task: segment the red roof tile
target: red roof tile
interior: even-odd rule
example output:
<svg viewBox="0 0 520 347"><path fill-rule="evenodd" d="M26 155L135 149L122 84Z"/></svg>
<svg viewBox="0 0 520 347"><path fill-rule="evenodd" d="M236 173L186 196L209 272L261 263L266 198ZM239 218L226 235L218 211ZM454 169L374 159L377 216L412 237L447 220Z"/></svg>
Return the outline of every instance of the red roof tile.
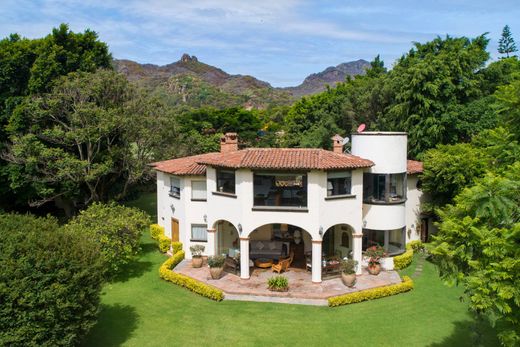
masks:
<svg viewBox="0 0 520 347"><path fill-rule="evenodd" d="M205 175L206 171L206 165L196 163L199 159L210 158L214 156L220 156L220 153L207 153L204 154L174 159L149 164L159 171L168 173L176 175Z"/></svg>
<svg viewBox="0 0 520 347"><path fill-rule="evenodd" d="M328 170L351 169L369 167L374 165L372 161L348 154L341 154L321 149L303 148L296 149L290 148L251 148L227 153L211 153L165 161L152 164L157 170L178 175L203 175L205 172L206 165L218 167L237 169L239 168L260 169L285 170Z"/></svg>
<svg viewBox="0 0 520 347"><path fill-rule="evenodd" d="M423 171L423 163L419 161L411 160L407 160L407 174L415 174L422 173Z"/></svg>

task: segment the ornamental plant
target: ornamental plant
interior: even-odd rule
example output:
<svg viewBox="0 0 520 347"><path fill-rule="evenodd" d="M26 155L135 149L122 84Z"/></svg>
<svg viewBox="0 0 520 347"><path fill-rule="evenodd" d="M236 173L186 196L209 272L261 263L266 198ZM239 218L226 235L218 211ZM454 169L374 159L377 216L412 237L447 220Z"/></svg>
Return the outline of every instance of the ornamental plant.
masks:
<svg viewBox="0 0 520 347"><path fill-rule="evenodd" d="M369 259L368 258L368 263L370 266L380 264L381 260L381 258L385 257L386 255L383 248L379 245L375 245L370 247L365 251L365 257L366 255Z"/></svg>
<svg viewBox="0 0 520 347"><path fill-rule="evenodd" d="M221 255L214 255L216 256L212 256L208 257L208 266L211 268L218 268L223 267L223 266L225 262L225 257Z"/></svg>
<svg viewBox="0 0 520 347"><path fill-rule="evenodd" d="M199 258L197 257L201 257L203 252L204 252L205 248L205 246L196 244L198 245L196 245L190 246L190 252L192 253L192 257Z"/></svg>
<svg viewBox="0 0 520 347"><path fill-rule="evenodd" d="M268 289L272 291L287 291L289 288L289 282L287 277L281 275L277 275L268 279L267 283L268 285Z"/></svg>
<svg viewBox="0 0 520 347"><path fill-rule="evenodd" d="M356 260L350 259L345 260L341 261L341 266L342 272L348 275L357 273L356 272L357 266L358 266L358 262Z"/></svg>

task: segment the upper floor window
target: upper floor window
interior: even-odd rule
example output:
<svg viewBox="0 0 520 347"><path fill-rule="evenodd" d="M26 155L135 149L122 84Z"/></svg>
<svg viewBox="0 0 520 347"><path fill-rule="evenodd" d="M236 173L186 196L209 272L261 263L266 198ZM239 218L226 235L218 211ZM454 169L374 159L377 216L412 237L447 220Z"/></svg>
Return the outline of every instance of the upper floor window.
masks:
<svg viewBox="0 0 520 347"><path fill-rule="evenodd" d="M406 201L406 173L390 174L383 174L365 173L363 177L363 201L366 203L398 203Z"/></svg>
<svg viewBox="0 0 520 347"><path fill-rule="evenodd" d="M302 207L307 207L307 174L282 173L254 173L254 206L279 206Z"/></svg>
<svg viewBox="0 0 520 347"><path fill-rule="evenodd" d="M207 195L206 182L205 180L201 180L199 181L191 181L192 192L191 193L191 200L198 201L206 201L207 199Z"/></svg>
<svg viewBox="0 0 520 347"><path fill-rule="evenodd" d="M218 169L217 172L217 190L220 192L235 194L235 171L229 170L222 170Z"/></svg>
<svg viewBox="0 0 520 347"><path fill-rule="evenodd" d="M327 196L347 195L351 195L351 171L345 172L329 172L327 175Z"/></svg>
<svg viewBox="0 0 520 347"><path fill-rule="evenodd" d="M176 177L170 177L170 188L169 195L178 198L180 198L180 179Z"/></svg>

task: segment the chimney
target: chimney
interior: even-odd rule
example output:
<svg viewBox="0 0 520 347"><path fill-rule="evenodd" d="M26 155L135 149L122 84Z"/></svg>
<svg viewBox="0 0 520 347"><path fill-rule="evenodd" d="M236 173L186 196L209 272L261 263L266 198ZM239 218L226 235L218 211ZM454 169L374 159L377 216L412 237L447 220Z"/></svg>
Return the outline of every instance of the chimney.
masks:
<svg viewBox="0 0 520 347"><path fill-rule="evenodd" d="M332 145L334 154L335 153L343 154L343 138L338 134L335 135L335 136L331 138L333 142Z"/></svg>
<svg viewBox="0 0 520 347"><path fill-rule="evenodd" d="M237 133L226 133L225 135L221 137L220 142L221 149L220 152L223 153L228 153L233 152L238 150L238 142Z"/></svg>

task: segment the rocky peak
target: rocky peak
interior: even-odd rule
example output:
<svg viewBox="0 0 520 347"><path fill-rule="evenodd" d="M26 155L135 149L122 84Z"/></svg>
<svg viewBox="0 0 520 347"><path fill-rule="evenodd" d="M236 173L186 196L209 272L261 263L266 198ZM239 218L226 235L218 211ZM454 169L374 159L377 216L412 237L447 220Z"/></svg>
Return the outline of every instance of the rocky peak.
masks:
<svg viewBox="0 0 520 347"><path fill-rule="evenodd" d="M198 62L198 60L196 56L190 56L189 54L185 53L184 53L181 58L180 61L183 62Z"/></svg>

